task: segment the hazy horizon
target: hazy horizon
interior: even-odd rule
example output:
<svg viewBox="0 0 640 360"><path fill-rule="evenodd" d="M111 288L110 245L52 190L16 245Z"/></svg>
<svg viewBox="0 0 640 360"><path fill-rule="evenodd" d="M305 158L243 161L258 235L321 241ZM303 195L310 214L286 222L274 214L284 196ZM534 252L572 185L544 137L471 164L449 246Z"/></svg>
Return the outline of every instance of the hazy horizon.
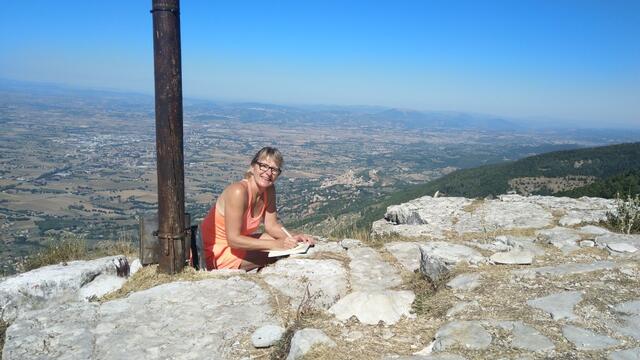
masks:
<svg viewBox="0 0 640 360"><path fill-rule="evenodd" d="M636 40L640 32L640 3L621 1L535 1L375 2L256 2L211 3L199 1L181 2L183 92L186 98L233 102L257 102L298 106L378 106L389 108L487 114L532 122L558 122L586 127L638 127L640 123L640 45ZM153 58L151 2L91 2L69 1L51 3L32 1L8 2L0 18L0 78L22 81L60 84L68 86L153 94Z"/></svg>

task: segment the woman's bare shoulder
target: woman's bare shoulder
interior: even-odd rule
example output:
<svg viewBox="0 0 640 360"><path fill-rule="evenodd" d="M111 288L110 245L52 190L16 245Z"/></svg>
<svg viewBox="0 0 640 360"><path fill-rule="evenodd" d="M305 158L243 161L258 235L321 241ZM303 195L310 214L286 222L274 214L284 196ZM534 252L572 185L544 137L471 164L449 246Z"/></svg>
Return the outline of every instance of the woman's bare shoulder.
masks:
<svg viewBox="0 0 640 360"><path fill-rule="evenodd" d="M243 200L247 199L247 193L245 185L241 181L230 184L230 185L226 187L221 196L226 200Z"/></svg>

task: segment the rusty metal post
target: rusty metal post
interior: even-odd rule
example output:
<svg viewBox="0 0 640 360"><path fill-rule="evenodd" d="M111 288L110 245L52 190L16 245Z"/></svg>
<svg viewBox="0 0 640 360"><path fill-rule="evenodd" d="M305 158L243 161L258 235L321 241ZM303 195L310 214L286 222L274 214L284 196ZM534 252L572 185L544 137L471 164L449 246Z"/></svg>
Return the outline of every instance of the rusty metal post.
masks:
<svg viewBox="0 0 640 360"><path fill-rule="evenodd" d="M183 136L183 116L179 6L179 0L153 0L151 13L153 18L155 94L156 139L157 149L158 209L159 269L164 272L172 274L182 271L185 261L184 245L185 237L184 173Z"/></svg>

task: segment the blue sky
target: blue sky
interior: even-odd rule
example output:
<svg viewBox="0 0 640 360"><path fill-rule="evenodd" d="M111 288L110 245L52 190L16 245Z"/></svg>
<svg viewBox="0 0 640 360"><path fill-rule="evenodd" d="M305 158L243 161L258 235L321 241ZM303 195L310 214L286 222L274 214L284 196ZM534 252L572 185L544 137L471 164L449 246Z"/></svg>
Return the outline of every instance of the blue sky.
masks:
<svg viewBox="0 0 640 360"><path fill-rule="evenodd" d="M425 110L466 111L534 119L567 119L593 125L640 126L640 1L601 0L507 1L242 1L181 1L183 73L184 96L233 101L259 101L286 104L311 104L378 105ZM153 89L153 67L151 1L128 0L92 1L4 0L0 20L0 78L34 81L151 93Z"/></svg>

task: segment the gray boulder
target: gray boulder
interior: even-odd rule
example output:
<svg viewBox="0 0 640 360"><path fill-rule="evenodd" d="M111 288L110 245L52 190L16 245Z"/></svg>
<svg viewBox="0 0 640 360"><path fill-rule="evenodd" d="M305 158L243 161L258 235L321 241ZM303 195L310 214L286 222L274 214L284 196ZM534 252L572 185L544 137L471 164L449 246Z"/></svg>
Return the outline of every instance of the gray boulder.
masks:
<svg viewBox="0 0 640 360"><path fill-rule="evenodd" d="M264 348L269 347L273 345L281 339L285 332L285 330L283 327L276 325L264 325L256 330L251 337L252 345L257 348Z"/></svg>
<svg viewBox="0 0 640 360"><path fill-rule="evenodd" d="M420 266L420 272L432 281L436 282L440 279L448 274L455 265L463 261L473 265L484 263L486 260L479 252L469 247L462 245L443 242L430 242L419 246L421 255Z"/></svg>
<svg viewBox="0 0 640 360"><path fill-rule="evenodd" d="M536 231L536 235L538 236L539 240L550 244L558 248L565 254L567 254L572 251L579 249L577 243L581 240L581 236L576 230L562 227L555 227L555 228Z"/></svg>
<svg viewBox="0 0 640 360"><path fill-rule="evenodd" d="M72 261L62 264L46 266L27 272L5 278L0 281L0 308L3 309L2 316L3 320L10 321L16 318L21 312L42 308L56 302L62 302L76 299L81 288L91 282L101 274L116 275L116 264L119 259L126 259L122 256L113 256L87 261Z"/></svg>
<svg viewBox="0 0 640 360"><path fill-rule="evenodd" d="M101 297L111 292L115 291L119 289L123 286L127 279L123 277L118 276L109 274L100 274L92 281L81 288L78 292L78 298L82 300L88 300Z"/></svg>

